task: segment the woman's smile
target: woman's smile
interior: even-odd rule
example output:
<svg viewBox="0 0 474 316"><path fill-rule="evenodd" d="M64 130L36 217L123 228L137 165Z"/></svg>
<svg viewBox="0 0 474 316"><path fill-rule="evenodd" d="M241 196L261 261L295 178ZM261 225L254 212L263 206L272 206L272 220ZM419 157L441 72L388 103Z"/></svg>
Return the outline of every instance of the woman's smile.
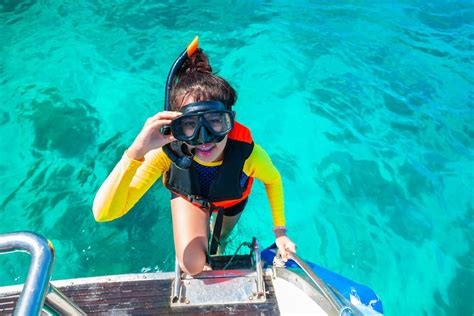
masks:
<svg viewBox="0 0 474 316"><path fill-rule="evenodd" d="M221 161L223 158L224 150L226 146L228 136L226 135L223 140L217 143L208 143L202 144L195 146L188 145L189 150L194 150L196 155L198 159L204 162L210 162Z"/></svg>
<svg viewBox="0 0 474 316"><path fill-rule="evenodd" d="M213 149L217 146L214 144L204 144L196 147L196 148L198 155L203 156L207 156L205 157L212 155L212 153Z"/></svg>

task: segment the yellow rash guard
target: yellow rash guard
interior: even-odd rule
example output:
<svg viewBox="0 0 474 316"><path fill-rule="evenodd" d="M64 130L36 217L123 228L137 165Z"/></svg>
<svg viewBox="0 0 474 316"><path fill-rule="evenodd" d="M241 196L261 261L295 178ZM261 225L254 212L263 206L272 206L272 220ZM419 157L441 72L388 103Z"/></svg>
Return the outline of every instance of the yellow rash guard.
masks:
<svg viewBox="0 0 474 316"><path fill-rule="evenodd" d="M109 221L122 216L128 212L153 184L161 175L169 169L171 162L161 148L149 152L145 157L144 161L139 161L129 158L125 152L122 158L101 186L94 200L93 208L94 216L97 221ZM280 174L271 161L268 155L261 146L255 144L254 148L244 164L243 171L248 177L253 177L263 182L266 190L272 212L274 226L285 226L283 190L281 178ZM196 163L204 164L202 163L195 158Z"/></svg>

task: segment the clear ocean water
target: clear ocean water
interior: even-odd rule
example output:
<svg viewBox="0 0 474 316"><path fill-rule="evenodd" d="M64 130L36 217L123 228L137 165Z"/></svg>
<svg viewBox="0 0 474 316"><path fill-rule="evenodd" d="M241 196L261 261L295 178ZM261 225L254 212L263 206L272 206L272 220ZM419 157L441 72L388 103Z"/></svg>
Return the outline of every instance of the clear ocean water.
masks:
<svg viewBox="0 0 474 316"><path fill-rule="evenodd" d="M52 279L59 279L145 271L171 271L174 259L168 193L159 182L125 217L109 223L95 223L91 211L92 200L98 187L140 130L146 118L162 109L165 78L172 62L197 33L214 69L230 81L238 91L237 118L252 129L255 140L264 146L283 175L288 227L301 256L372 288L380 295L387 315L473 315L474 245L474 2L470 1L318 1L114 1L2 0L0 10L0 233L27 230L42 234L52 241L58 254ZM244 237L258 236L263 246L272 243L271 216L262 184L257 184L227 251L234 250ZM21 253L0 256L0 286L23 283L30 257Z"/></svg>

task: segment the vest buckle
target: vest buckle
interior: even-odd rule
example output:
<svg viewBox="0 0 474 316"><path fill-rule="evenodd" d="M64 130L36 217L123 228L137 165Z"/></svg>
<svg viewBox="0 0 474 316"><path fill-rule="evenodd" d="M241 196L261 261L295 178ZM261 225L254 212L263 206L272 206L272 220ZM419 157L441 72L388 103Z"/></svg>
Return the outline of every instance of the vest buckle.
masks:
<svg viewBox="0 0 474 316"><path fill-rule="evenodd" d="M196 204L200 207L206 210L210 211L212 210L212 206L213 204L206 199L200 197L196 195L188 195L188 199L192 204Z"/></svg>

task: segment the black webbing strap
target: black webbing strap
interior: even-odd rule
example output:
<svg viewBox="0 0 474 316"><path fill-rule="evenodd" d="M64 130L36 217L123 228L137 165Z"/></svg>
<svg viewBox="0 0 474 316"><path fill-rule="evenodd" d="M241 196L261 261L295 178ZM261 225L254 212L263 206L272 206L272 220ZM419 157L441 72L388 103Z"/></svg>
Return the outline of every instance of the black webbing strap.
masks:
<svg viewBox="0 0 474 316"><path fill-rule="evenodd" d="M216 207L213 205L215 210L216 208L218 211L214 226L210 244L209 249L209 253L210 255L214 255L218 252L217 251L219 245L220 237L222 229L224 212L224 208L222 207Z"/></svg>

